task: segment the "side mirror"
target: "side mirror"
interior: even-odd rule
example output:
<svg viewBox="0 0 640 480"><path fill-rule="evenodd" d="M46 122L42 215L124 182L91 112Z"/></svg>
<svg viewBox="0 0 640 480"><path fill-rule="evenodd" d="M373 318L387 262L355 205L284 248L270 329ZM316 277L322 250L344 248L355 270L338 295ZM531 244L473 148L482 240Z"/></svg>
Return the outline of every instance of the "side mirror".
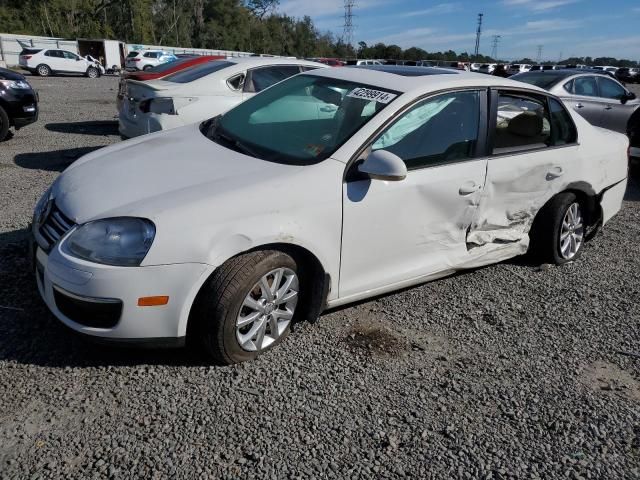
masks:
<svg viewBox="0 0 640 480"><path fill-rule="evenodd" d="M632 100L636 98L636 94L632 92L627 92L627 93L621 96L620 100L622 104L626 104L629 100Z"/></svg>
<svg viewBox="0 0 640 480"><path fill-rule="evenodd" d="M359 172L367 175L372 179L392 181L397 181L404 180L407 175L407 169L403 160L396 155L388 151L382 150L378 150L371 153L358 167Z"/></svg>

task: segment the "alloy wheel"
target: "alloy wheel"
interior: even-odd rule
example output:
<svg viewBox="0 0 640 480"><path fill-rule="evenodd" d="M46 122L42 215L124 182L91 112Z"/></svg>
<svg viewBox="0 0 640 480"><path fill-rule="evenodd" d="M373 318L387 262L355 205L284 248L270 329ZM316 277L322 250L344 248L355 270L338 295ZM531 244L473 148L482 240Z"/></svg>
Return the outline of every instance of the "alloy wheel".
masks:
<svg viewBox="0 0 640 480"><path fill-rule="evenodd" d="M560 252L562 257L566 260L570 260L576 256L582 245L584 240L584 228L583 219L580 206L576 201L569 206L566 212L562 222L559 241Z"/></svg>
<svg viewBox="0 0 640 480"><path fill-rule="evenodd" d="M255 284L245 297L236 320L236 338L241 348L246 351L260 351L266 349L284 333L292 320L298 300L299 286L298 277L293 270L286 268L278 268L267 273Z"/></svg>

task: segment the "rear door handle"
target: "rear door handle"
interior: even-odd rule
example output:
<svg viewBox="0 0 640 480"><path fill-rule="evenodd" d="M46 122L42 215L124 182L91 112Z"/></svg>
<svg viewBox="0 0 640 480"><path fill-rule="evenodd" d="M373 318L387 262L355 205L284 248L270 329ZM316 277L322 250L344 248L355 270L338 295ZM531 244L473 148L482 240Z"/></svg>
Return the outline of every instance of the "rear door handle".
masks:
<svg viewBox="0 0 640 480"><path fill-rule="evenodd" d="M459 195L464 196L472 194L477 192L481 190L483 185L479 185L472 181L468 181L463 184L459 189Z"/></svg>
<svg viewBox="0 0 640 480"><path fill-rule="evenodd" d="M546 176L547 180L552 180L561 177L564 173L563 169L560 167L554 167L548 171Z"/></svg>
<svg viewBox="0 0 640 480"><path fill-rule="evenodd" d="M577 103L576 106L576 108L580 109L585 107L584 106L582 103Z"/></svg>
<svg viewBox="0 0 640 480"><path fill-rule="evenodd" d="M611 110L613 107L611 105L607 105L605 108L605 110Z"/></svg>

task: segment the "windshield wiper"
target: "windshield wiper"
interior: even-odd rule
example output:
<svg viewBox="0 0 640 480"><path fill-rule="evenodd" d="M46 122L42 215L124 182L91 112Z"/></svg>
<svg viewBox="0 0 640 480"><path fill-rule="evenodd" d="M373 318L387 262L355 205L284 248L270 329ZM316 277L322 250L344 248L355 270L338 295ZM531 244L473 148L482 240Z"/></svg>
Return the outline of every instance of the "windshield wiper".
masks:
<svg viewBox="0 0 640 480"><path fill-rule="evenodd" d="M244 154L257 158L261 158L257 153L240 141L236 139L221 131L217 124L213 134L215 140L223 140L227 147Z"/></svg>

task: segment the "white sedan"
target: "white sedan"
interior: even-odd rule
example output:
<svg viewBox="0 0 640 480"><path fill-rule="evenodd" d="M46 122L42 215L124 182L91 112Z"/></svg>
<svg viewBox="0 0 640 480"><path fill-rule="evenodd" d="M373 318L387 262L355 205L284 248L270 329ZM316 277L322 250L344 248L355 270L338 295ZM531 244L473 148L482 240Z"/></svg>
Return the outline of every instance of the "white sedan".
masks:
<svg viewBox="0 0 640 480"><path fill-rule="evenodd" d="M128 138L199 122L225 112L248 98L278 82L304 71L320 68L327 68L327 65L301 60L282 58L242 57L204 63L178 72L158 80L144 82L131 80L127 81L127 90L124 101L119 112L119 130L121 135Z"/></svg>
<svg viewBox="0 0 640 480"><path fill-rule="evenodd" d="M627 137L592 126L546 91L509 80L449 70L412 67L369 67L314 70L285 80L218 117L205 122L120 143L86 155L67 169L36 205L33 224L35 269L40 293L51 311L70 329L105 340L182 346L188 336L201 343L217 363L232 363L250 359L280 343L294 321L315 320L323 310L439 278L459 270L496 263L531 251L540 261L561 264L578 259L588 238L620 210L627 182Z"/></svg>

